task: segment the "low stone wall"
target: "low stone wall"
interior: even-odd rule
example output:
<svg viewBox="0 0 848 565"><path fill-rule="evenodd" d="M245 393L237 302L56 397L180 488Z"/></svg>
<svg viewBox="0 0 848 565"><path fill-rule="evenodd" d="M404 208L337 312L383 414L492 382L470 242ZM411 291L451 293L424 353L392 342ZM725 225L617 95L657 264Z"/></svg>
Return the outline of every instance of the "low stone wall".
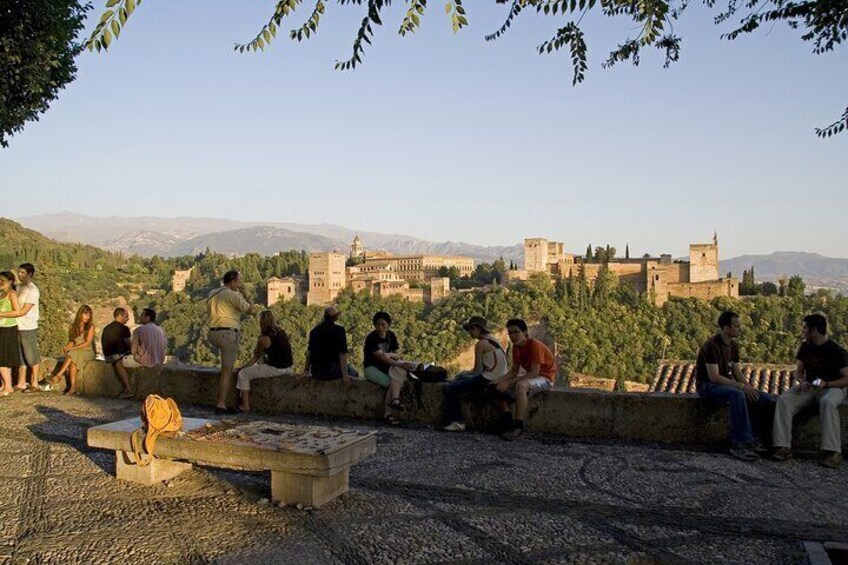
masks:
<svg viewBox="0 0 848 565"><path fill-rule="evenodd" d="M553 434L575 437L634 440L693 445L721 445L727 442L729 426L726 409L708 406L692 395L676 394L613 393L588 390L557 388L531 400L527 429ZM349 388L338 382L320 382L309 379L294 387L294 376L253 381L250 404L256 413L317 415L350 419L378 419L383 413L384 390L366 380L355 380ZM210 407L215 405L219 372L211 368L162 365L154 368L129 369L131 386L136 399L140 400L153 393L173 398L178 402ZM444 417L443 384L422 384L423 407L397 413L400 419L412 425L442 426ZM94 360L83 368L77 387L82 395L115 397L120 393L121 387L109 364ZM796 417L794 446L797 450L810 452L818 449L820 426L816 412L806 412ZM462 404L469 428L480 428L492 423L496 416L493 406L482 399L471 396ZM848 403L841 407L843 446L848 438ZM237 396L232 392L229 404L235 405Z"/></svg>

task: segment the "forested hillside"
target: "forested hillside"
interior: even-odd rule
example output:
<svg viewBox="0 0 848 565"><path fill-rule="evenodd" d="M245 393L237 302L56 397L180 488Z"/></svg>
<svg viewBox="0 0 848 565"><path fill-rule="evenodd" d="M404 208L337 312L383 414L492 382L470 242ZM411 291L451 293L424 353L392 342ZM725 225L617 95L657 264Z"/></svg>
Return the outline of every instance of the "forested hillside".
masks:
<svg viewBox="0 0 848 565"><path fill-rule="evenodd" d="M848 343L848 298L823 291L807 296L758 296L741 299L717 299L709 303L695 299L672 299L662 307L655 307L650 300L619 284L607 271L592 289L580 276L554 284L543 276L508 288L497 286L455 294L432 307L398 298L384 299L346 292L336 300L342 312L340 322L347 328L353 363L361 366L363 340L371 328L370 317L379 309L390 311L395 320L393 327L406 354L413 359L448 364L469 341L460 323L472 314L483 314L496 326L502 326L509 317L520 316L531 322L546 318L549 332L565 359L565 370L606 377L646 382L652 377L658 359L693 359L701 342L717 330L714 322L722 309L732 308L741 315L744 327L740 342L742 358L748 362L791 363L799 342L801 317L808 312L821 311L829 318L832 336L839 342ZM309 255L302 251L289 251L266 257L253 254L235 259L213 253L169 259L125 257L88 246L57 243L7 220L0 219L0 268L13 270L22 261L34 262L38 270L36 281L42 292L41 344L46 354L57 354L65 340L67 325L75 309L83 302L95 303L124 295L137 311L149 305L159 311L161 324L169 337L169 352L186 362L211 365L216 360L205 340L205 296L227 270L238 269L246 281L246 292L251 301L264 303L267 277L306 273ZM303 367L307 333L320 318L322 309L288 301L271 307L291 338L298 370ZM172 271L194 266L185 293L170 293ZM256 319L245 322L242 361L248 358L259 329Z"/></svg>

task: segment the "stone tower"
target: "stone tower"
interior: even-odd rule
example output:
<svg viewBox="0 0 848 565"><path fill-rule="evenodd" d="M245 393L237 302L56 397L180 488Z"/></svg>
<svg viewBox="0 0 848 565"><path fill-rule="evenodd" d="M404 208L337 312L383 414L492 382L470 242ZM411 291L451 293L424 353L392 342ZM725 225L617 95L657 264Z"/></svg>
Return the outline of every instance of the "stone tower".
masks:
<svg viewBox="0 0 848 565"><path fill-rule="evenodd" d="M350 259L357 259L363 257L365 252L364 247L361 240L357 234L354 239L351 245L350 250Z"/></svg>
<svg viewBox="0 0 848 565"><path fill-rule="evenodd" d="M690 244L689 282L693 283L707 281L714 281L720 278L719 272L718 245L717 236L714 235L713 243L704 244Z"/></svg>
<svg viewBox="0 0 848 565"><path fill-rule="evenodd" d="M528 273L543 272L547 272L548 256L548 241L543 238L525 238L524 243L524 251L525 255L524 264L524 268Z"/></svg>
<svg viewBox="0 0 848 565"><path fill-rule="evenodd" d="M309 285L307 299L307 305L327 305L345 288L346 282L345 265L346 259L343 253L331 252L310 253L309 272Z"/></svg>
<svg viewBox="0 0 848 565"><path fill-rule="evenodd" d="M283 278L271 277L267 282L267 306L271 306L279 301L291 300L297 296L298 286L297 282L294 278L288 277Z"/></svg>

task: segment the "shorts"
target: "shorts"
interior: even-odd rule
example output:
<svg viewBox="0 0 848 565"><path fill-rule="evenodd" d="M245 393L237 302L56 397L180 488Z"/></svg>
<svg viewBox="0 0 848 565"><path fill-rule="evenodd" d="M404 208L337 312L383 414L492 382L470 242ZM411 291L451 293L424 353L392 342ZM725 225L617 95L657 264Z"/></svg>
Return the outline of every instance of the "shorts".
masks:
<svg viewBox="0 0 848 565"><path fill-rule="evenodd" d="M122 361L125 358L131 354L128 353L119 353L117 354L113 354L105 357L105 361L113 365L118 362Z"/></svg>
<svg viewBox="0 0 848 565"><path fill-rule="evenodd" d="M27 367L31 367L40 363L41 359L40 351L38 345L38 329L32 330L19 330L18 333L20 344L22 361Z"/></svg>
<svg viewBox="0 0 848 565"><path fill-rule="evenodd" d="M391 366L388 373L383 372L374 365L365 367L365 378L370 381L384 388L389 388L391 381L405 382L407 378L407 371L399 367Z"/></svg>
<svg viewBox="0 0 848 565"><path fill-rule="evenodd" d="M240 332L228 329L217 329L215 330L210 330L208 334L208 339L211 345L218 349L222 368L234 368L239 354L240 338Z"/></svg>
<svg viewBox="0 0 848 565"><path fill-rule="evenodd" d="M552 386L553 386L550 380L544 377L537 377L529 380L528 398L532 397L543 392L551 390ZM492 396L506 400L515 400L515 386L510 387L506 392L501 392L497 390L494 382L489 385L489 391Z"/></svg>

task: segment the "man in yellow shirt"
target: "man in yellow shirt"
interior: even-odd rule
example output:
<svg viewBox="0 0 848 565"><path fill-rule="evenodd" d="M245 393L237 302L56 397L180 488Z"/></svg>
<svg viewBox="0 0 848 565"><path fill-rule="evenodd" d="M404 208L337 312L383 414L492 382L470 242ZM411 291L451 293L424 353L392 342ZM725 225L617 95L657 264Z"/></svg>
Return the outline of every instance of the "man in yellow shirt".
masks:
<svg viewBox="0 0 848 565"><path fill-rule="evenodd" d="M215 414L224 414L237 413L237 409L229 409L226 404L227 397L232 385L234 367L239 354L241 318L243 314L257 314L262 308L258 305L251 305L242 294L242 278L237 270L226 272L223 278L223 286L211 291L207 299L207 310L209 317L209 328L208 337L210 344L219 350L221 365L216 409Z"/></svg>

